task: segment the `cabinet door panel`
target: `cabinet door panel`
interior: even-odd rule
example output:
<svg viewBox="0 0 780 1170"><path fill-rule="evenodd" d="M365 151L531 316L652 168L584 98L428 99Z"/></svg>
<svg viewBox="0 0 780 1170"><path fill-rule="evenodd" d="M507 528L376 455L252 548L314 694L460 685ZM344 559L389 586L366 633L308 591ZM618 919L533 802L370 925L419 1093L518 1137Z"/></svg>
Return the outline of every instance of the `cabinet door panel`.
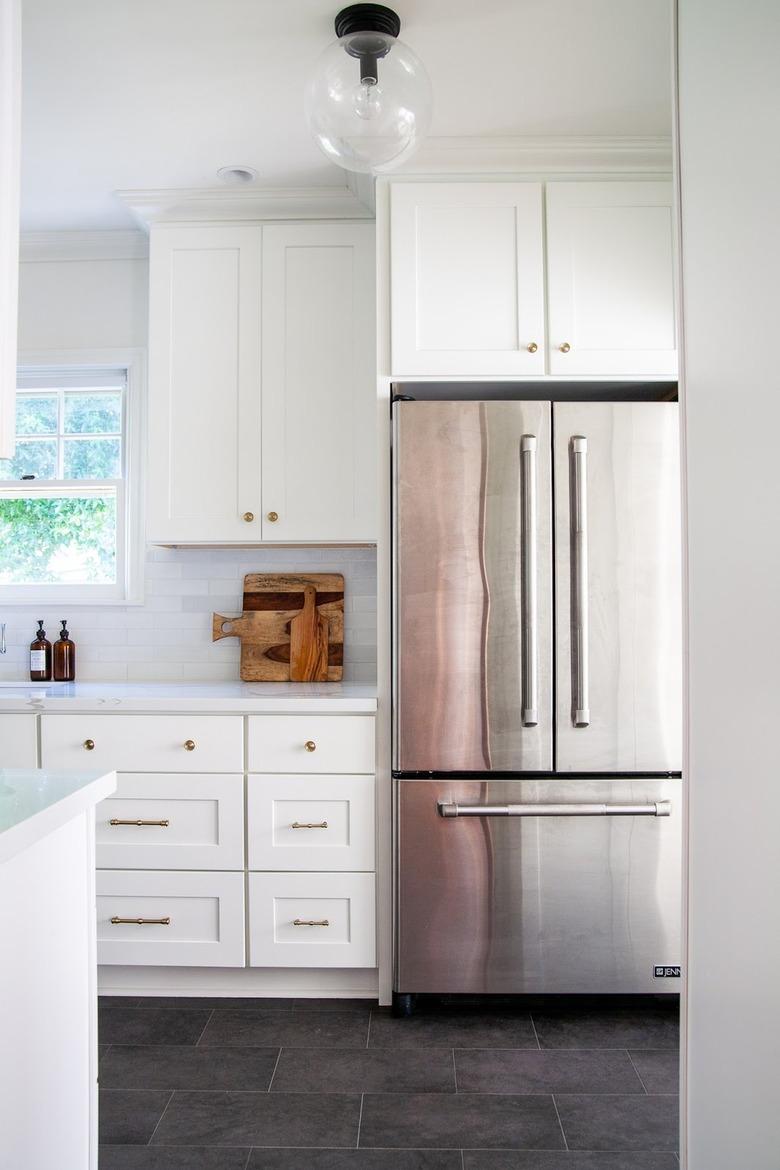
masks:
<svg viewBox="0 0 780 1170"><path fill-rule="evenodd" d="M373 541L377 538L375 510L376 444L374 269L374 229L372 224L341 224L273 225L263 229L263 445L262 464L264 541ZM269 512L278 515L277 521L268 521Z"/></svg>
<svg viewBox="0 0 780 1170"><path fill-rule="evenodd" d="M555 375L592 375L673 378L677 375L673 272L672 188L669 182L613 182L605 183L552 183L547 186L547 211L550 372Z"/></svg>
<svg viewBox="0 0 780 1170"><path fill-rule="evenodd" d="M37 739L36 716L27 714L2 714L0 718L0 768L37 768Z"/></svg>
<svg viewBox="0 0 780 1170"><path fill-rule="evenodd" d="M397 183L391 191L392 367L393 375L538 375L544 373L543 270L541 185L537 183Z"/></svg>
<svg viewBox="0 0 780 1170"><path fill-rule="evenodd" d="M261 229L254 227L205 228L154 228L150 246L150 323L148 536L151 540L206 541L260 539L260 263ZM257 519L247 523L243 514L252 512Z"/></svg>

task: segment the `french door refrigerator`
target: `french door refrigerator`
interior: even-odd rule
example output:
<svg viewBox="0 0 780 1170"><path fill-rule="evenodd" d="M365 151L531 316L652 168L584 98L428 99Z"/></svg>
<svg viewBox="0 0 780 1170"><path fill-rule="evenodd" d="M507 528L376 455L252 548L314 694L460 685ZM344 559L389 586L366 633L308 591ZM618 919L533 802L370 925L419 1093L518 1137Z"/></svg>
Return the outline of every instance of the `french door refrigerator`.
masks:
<svg viewBox="0 0 780 1170"><path fill-rule="evenodd" d="M678 421L675 402L396 401L393 408L394 638L393 767L396 784L396 997L402 1005L415 993L673 992L680 964L681 720L681 586Z"/></svg>

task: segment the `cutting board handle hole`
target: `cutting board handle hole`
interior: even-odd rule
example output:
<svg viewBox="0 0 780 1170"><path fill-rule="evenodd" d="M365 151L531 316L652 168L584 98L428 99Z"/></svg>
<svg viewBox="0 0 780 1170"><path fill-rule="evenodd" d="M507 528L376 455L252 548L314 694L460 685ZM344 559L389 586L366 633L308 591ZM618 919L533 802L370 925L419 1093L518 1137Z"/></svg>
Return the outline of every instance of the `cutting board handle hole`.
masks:
<svg viewBox="0 0 780 1170"><path fill-rule="evenodd" d="M224 634L230 634L232 631L233 623L228 621L229 622L223 622L221 626L221 632Z"/></svg>

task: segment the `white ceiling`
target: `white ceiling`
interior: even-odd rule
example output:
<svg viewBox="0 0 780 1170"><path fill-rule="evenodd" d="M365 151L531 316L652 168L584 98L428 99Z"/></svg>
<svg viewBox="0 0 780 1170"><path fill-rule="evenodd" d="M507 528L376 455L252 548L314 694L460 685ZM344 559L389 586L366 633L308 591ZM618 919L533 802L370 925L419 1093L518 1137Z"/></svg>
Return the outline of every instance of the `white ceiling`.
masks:
<svg viewBox="0 0 780 1170"><path fill-rule="evenodd" d="M134 225L129 213L111 194L121 188L215 187L218 167L239 164L257 168L262 186L343 185L345 174L325 160L308 136L302 114L302 89L311 65L330 38L339 0L23 0L22 228L28 231L126 228ZM396 0L403 24L401 36L420 54L432 78L435 101L433 136L595 135L616 136L668 135L670 131L670 0Z"/></svg>

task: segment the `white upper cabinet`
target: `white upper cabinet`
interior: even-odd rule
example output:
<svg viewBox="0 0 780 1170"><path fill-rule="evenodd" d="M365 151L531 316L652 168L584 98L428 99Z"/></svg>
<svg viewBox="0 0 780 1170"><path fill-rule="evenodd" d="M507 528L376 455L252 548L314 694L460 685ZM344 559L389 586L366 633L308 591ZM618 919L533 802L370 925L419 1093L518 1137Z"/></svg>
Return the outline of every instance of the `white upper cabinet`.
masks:
<svg viewBox="0 0 780 1170"><path fill-rule="evenodd" d="M374 541L376 537L376 403L374 226L369 223L314 223L299 225L274 225L263 228L262 320L263 324L262 386L262 539L285 541Z"/></svg>
<svg viewBox="0 0 780 1170"><path fill-rule="evenodd" d="M549 374L556 375L673 378L677 375L676 336L674 300L672 186L667 181L642 182L561 182L546 185L547 221Z"/></svg>
<svg viewBox="0 0 780 1170"><path fill-rule="evenodd" d="M309 223L293 225L153 227L150 246L150 341L148 540L160 543L347 542L375 540L376 451L374 227L365 223Z"/></svg>
<svg viewBox="0 0 780 1170"><path fill-rule="evenodd" d="M213 542L261 539L260 414L260 287L261 227L152 228L150 244L149 420L149 466L147 500L147 531L150 541Z"/></svg>
<svg viewBox="0 0 780 1170"><path fill-rule="evenodd" d="M2 178L0 185L0 458L13 458L15 445L15 411L16 389L19 216L21 76L21 19L20 0L6 0L0 6L0 171Z"/></svg>
<svg viewBox="0 0 780 1170"><path fill-rule="evenodd" d="M397 376L434 375L439 376L543 375L544 371L544 305L542 189L539 183L395 183L391 189L391 249L392 375Z"/></svg>

